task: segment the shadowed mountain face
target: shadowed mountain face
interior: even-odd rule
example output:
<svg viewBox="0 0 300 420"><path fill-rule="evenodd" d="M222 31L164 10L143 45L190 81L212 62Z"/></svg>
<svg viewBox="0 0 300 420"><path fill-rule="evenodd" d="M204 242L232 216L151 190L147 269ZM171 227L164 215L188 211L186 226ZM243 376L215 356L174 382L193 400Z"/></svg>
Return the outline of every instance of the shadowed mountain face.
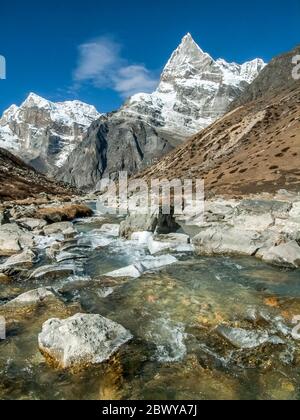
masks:
<svg viewBox="0 0 300 420"><path fill-rule="evenodd" d="M58 177L79 187L94 188L97 182L103 177L114 177L120 170L127 171L130 175L144 169L182 143L192 135L209 125L225 113L230 103L240 95L244 90L257 76L265 65L263 61L258 59L240 65L222 60L215 60L202 50L188 33L183 39L178 48L174 51L163 72L157 90L151 94L139 94L132 96L119 111L101 118L89 131L85 140L72 153L64 166L58 171Z"/></svg>
<svg viewBox="0 0 300 420"><path fill-rule="evenodd" d="M239 106L268 95L273 95L277 92L280 93L284 89L290 89L299 86L299 82L292 77L294 65L293 60L294 56L300 55L300 45L294 49L287 53L274 58L261 72L252 84L247 87L242 95L231 104L230 109L233 109Z"/></svg>
<svg viewBox="0 0 300 420"><path fill-rule="evenodd" d="M53 195L67 195L73 192L64 186L57 183L36 172L33 168L29 166L6 150L0 148L0 201L23 199L31 197L36 197L41 193L45 193Z"/></svg>
<svg viewBox="0 0 300 420"><path fill-rule="evenodd" d="M204 178L206 183L206 191L208 195L221 194L237 195L264 192L274 192L283 189L299 191L300 181L299 161L300 157L300 82L292 79L292 58L299 49L292 52L278 57L264 69L262 73L245 92L237 102L242 105L227 114L209 127L190 139L187 143L168 155L164 159L140 175L146 178L158 177L170 179L179 178Z"/></svg>

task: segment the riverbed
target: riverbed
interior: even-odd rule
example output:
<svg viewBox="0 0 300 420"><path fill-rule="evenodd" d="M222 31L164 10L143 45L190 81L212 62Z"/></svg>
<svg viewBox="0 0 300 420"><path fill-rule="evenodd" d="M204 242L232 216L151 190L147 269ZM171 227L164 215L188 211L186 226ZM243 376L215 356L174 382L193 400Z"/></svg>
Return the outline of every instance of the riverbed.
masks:
<svg viewBox="0 0 300 420"><path fill-rule="evenodd" d="M300 343L291 335L293 318L300 315L300 292L299 271L275 268L253 258L196 257L191 253L171 253L177 260L174 264L158 269L150 269L138 278L109 278L106 274L149 257L149 250L137 243L99 232L103 218L74 221L77 232L76 237L68 241L67 255L62 256L61 264L74 264L74 274L16 282L0 286L0 303L4 304L22 293L39 287L50 286L56 291L67 306L86 313L99 314L121 324L132 333L134 338L120 349L108 362L77 373L55 369L47 363L38 350L37 339L43 323L51 317L66 317L63 309L40 308L33 314L28 314L18 327L10 331L6 340L0 342L0 399L7 399L169 399L237 399L300 399ZM268 334L271 340L243 349L243 336L238 337L241 345L235 345L222 334L222 327ZM42 248L38 266L52 264ZM118 223L120 219L106 218L105 222Z"/></svg>

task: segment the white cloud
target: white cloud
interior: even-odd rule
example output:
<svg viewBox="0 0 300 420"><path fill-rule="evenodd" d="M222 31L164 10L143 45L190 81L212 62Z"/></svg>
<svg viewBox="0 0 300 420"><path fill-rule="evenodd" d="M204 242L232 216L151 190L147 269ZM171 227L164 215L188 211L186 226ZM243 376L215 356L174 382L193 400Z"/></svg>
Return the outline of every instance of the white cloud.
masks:
<svg viewBox="0 0 300 420"><path fill-rule="evenodd" d="M150 71L146 69L144 65L132 65L120 68L117 73L114 77L114 86L115 90L119 92L123 96L130 96L136 93L141 92L153 92L157 85L158 81L153 76Z"/></svg>
<svg viewBox="0 0 300 420"><path fill-rule="evenodd" d="M143 64L129 64L127 60L123 59L121 55L121 46L112 40L106 37L102 37L79 46L79 57L77 67L74 73L73 78L76 85L80 86L85 83L90 83L99 88L110 88L116 91L123 97L127 97L140 92L152 92L156 87L158 83L158 79L154 76L153 72L149 71Z"/></svg>

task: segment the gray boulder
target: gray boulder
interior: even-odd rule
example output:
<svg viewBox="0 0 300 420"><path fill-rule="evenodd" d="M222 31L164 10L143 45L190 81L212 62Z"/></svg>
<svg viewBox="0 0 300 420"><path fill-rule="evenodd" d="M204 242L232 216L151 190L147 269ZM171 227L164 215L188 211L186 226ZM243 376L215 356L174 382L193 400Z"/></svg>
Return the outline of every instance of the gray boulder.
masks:
<svg viewBox="0 0 300 420"><path fill-rule="evenodd" d="M276 246L272 247L264 252L262 254L262 259L266 262L271 264L285 267L290 268L300 268L300 247L296 241L290 241L290 242Z"/></svg>
<svg viewBox="0 0 300 420"><path fill-rule="evenodd" d="M30 231L39 230L43 229L46 225L47 227L47 222L41 219L31 218L25 218L17 221L18 225Z"/></svg>
<svg viewBox="0 0 300 420"><path fill-rule="evenodd" d="M164 234L173 233L177 231L180 227L175 220L174 215L174 211L172 208L170 214L165 215L160 211L149 212L148 214L133 213L128 216L125 221L121 222L120 227L120 236L130 240L133 232L155 232L159 234Z"/></svg>
<svg viewBox="0 0 300 420"><path fill-rule="evenodd" d="M44 324L42 331L38 338L39 348L43 355L61 368L82 368L101 363L108 360L120 347L132 339L132 334L120 325L99 315L94 315L78 314L65 320L55 319L51 319Z"/></svg>
<svg viewBox="0 0 300 420"><path fill-rule="evenodd" d="M10 256L16 254L25 248L32 248L34 245L34 237L30 234L22 229L16 224L6 224L0 227L0 256Z"/></svg>
<svg viewBox="0 0 300 420"><path fill-rule="evenodd" d="M264 241L263 237L256 230L248 231L230 226L225 224L223 225L211 225L202 228L201 232L193 239L193 243L196 253L200 255L247 255L251 256L256 254L259 249L263 245Z"/></svg>
<svg viewBox="0 0 300 420"><path fill-rule="evenodd" d="M44 230L45 235L52 236L50 235L62 234L65 236L71 236L76 234L76 230L71 222L57 222L59 223L54 223L50 225L44 227L43 232Z"/></svg>

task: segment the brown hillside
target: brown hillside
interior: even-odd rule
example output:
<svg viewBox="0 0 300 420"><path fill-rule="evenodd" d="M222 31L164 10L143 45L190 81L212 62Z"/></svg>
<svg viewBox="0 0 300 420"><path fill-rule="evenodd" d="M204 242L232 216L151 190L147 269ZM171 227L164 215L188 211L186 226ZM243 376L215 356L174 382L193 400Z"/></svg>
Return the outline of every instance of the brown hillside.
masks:
<svg viewBox="0 0 300 420"><path fill-rule="evenodd" d="M0 148L0 201L25 199L31 197L35 197L41 193L45 193L53 195L67 195L73 192L65 186L47 178L37 172L31 167L26 164L20 159L5 150Z"/></svg>
<svg viewBox="0 0 300 420"><path fill-rule="evenodd" d="M169 179L180 178L204 178L206 182L206 191L208 195L220 194L239 195L261 192L275 192L280 189L295 190L300 190L300 83L293 87L272 96L268 95L238 108L227 114L211 126L192 138L185 144L170 154L157 164L144 172L142 176L146 178L165 178Z"/></svg>

